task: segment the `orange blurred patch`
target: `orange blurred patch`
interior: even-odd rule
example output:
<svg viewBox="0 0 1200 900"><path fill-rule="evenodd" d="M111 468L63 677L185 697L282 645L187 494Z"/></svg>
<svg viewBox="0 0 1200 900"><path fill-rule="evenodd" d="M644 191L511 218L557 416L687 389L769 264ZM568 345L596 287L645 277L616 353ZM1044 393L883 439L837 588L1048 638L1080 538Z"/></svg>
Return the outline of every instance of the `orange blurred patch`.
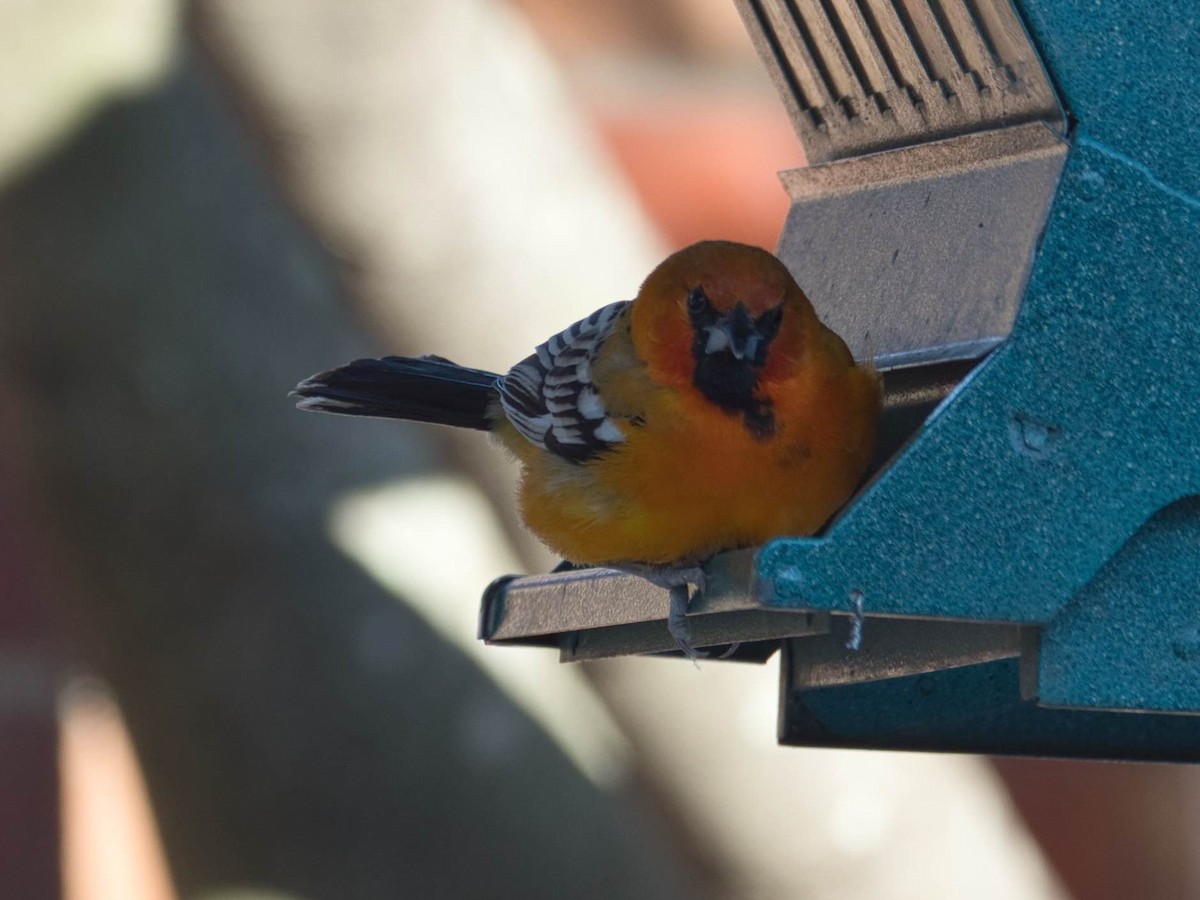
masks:
<svg viewBox="0 0 1200 900"><path fill-rule="evenodd" d="M659 104L595 112L594 119L599 134L639 195L645 209L675 249L706 238L724 238L771 248L776 246L790 203L775 174L779 171L804 165L803 150L779 106L752 101L715 98L702 104L692 101L682 105Z"/></svg>
<svg viewBox="0 0 1200 900"><path fill-rule="evenodd" d="M60 762L63 790L63 875L65 900L172 900L176 898L145 785L133 746L116 703L103 685L90 679L78 679L65 689L61 702L60 723Z"/></svg>

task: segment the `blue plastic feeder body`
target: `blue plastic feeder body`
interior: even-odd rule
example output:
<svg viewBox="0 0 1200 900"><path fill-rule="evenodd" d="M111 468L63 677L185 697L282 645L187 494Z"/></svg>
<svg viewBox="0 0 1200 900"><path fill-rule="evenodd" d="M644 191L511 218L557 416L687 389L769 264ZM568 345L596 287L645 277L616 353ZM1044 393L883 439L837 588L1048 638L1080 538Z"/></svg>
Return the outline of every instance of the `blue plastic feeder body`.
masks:
<svg viewBox="0 0 1200 900"><path fill-rule="evenodd" d="M941 406L905 450L821 538L775 540L757 555L758 577L771 606L847 613L861 591L868 642L872 616L925 617L1041 626L1039 644L1022 659L1028 694L1046 707L1200 713L1200 304L1200 5L1191 0L1146 4L1067 0L1024 0L1019 5L1069 115L1071 148L1013 332ZM953 696L952 679L1016 678L1012 663L990 663L987 672L939 672L938 690ZM1167 726L1172 747L1200 746L1200 720L1189 718Z"/></svg>

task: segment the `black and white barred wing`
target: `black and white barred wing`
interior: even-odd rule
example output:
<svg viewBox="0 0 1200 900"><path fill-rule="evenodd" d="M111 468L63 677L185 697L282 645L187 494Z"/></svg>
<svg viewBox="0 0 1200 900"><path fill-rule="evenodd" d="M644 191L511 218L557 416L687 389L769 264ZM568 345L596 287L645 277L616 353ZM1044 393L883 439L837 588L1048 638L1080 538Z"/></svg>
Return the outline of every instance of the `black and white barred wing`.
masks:
<svg viewBox="0 0 1200 900"><path fill-rule="evenodd" d="M535 353L512 368L500 381L499 390L503 409L510 422L529 441L570 461L581 462L598 455L625 438L606 412L603 402L592 382L592 364L603 341L613 332L630 305L628 300L605 306L537 347Z"/></svg>

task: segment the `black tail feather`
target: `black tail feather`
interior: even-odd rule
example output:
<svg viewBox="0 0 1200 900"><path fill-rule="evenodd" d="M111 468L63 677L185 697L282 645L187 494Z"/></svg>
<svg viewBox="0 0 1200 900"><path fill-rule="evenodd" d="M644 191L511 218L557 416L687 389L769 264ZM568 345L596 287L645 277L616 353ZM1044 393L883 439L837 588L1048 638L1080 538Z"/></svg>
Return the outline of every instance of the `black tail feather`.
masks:
<svg viewBox="0 0 1200 900"><path fill-rule="evenodd" d="M390 356L379 359L359 359L348 364L313 376L298 384L291 394L299 398L297 408L349 415L397 418L484 430L493 428L488 411L497 398L497 374L460 366L440 357L428 356L412 358Z"/></svg>

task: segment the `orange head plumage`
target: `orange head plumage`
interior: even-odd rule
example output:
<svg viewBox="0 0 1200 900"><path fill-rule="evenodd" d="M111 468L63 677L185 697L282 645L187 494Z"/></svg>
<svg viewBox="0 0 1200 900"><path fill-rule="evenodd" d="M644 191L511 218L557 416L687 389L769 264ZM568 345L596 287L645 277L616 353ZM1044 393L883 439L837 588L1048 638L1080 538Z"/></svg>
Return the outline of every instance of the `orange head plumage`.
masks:
<svg viewBox="0 0 1200 900"><path fill-rule="evenodd" d="M708 399L732 412L753 406L753 393L792 376L812 338L823 330L808 299L780 260L763 249L725 241L704 241L678 251L657 267L644 282L632 307L632 334L635 347L654 379L664 386L698 391Z"/></svg>

